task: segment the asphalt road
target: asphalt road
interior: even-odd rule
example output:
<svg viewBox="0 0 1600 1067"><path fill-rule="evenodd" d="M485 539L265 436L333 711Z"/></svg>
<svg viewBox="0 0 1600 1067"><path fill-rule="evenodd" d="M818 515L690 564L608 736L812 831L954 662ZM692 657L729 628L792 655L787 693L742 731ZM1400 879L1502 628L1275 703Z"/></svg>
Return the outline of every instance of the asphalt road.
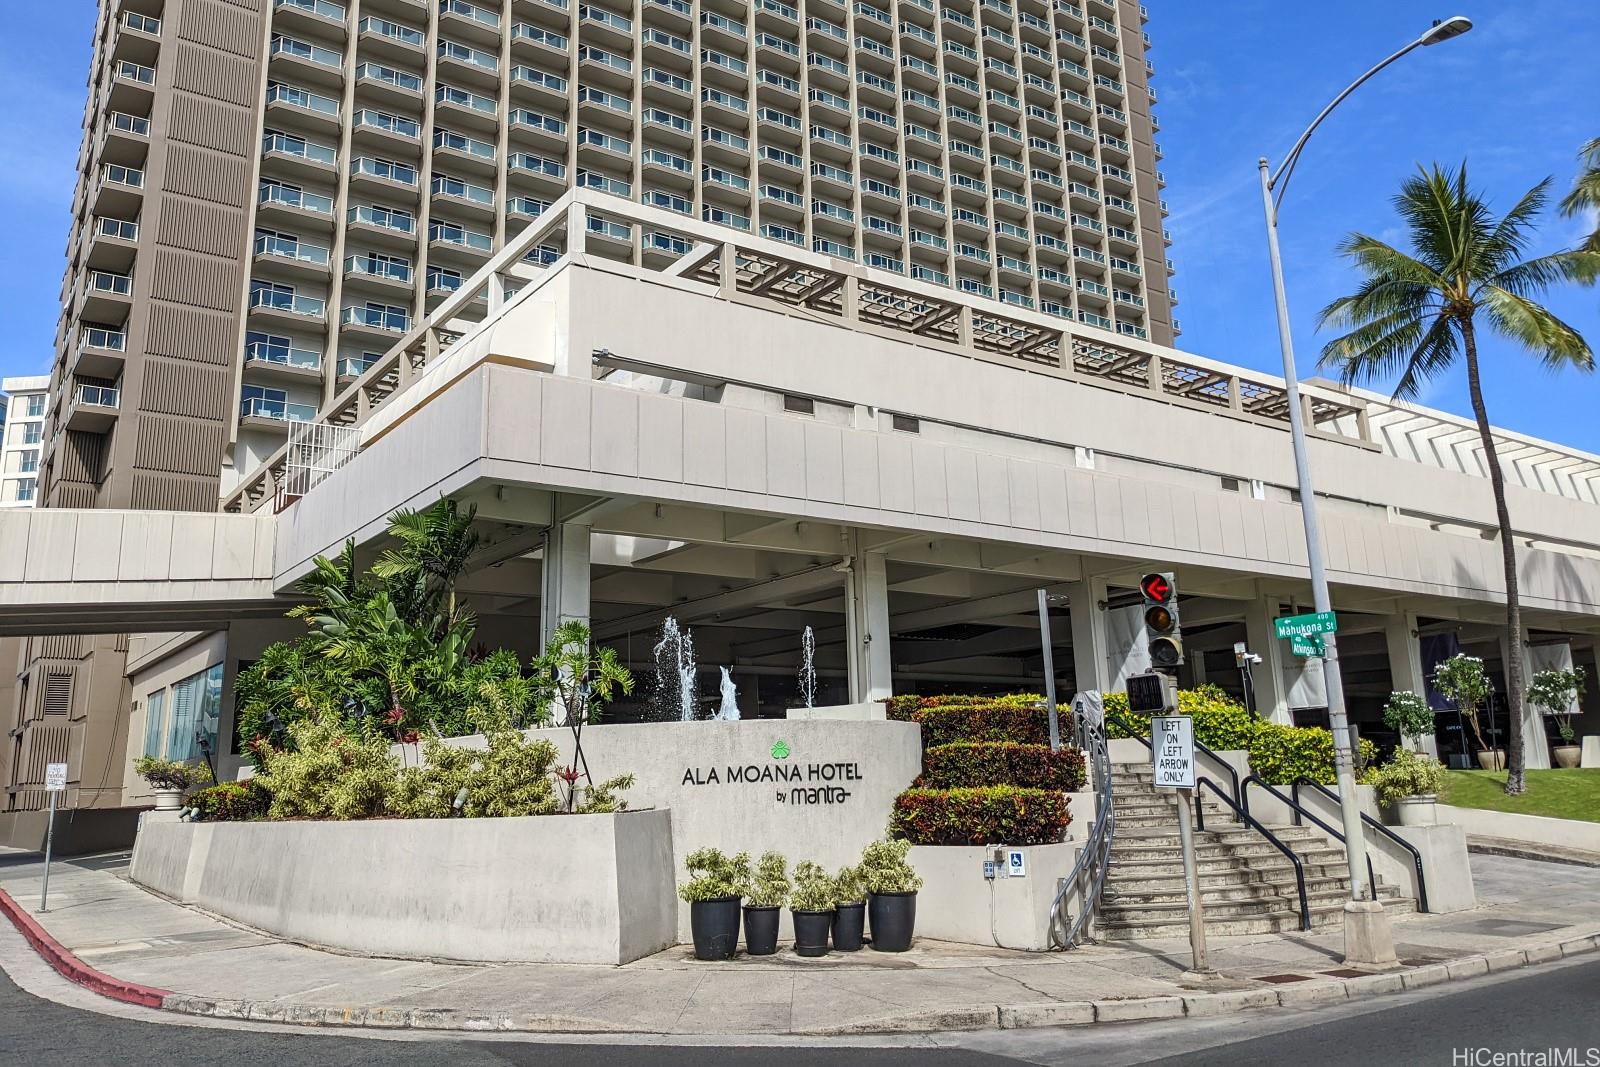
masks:
<svg viewBox="0 0 1600 1067"><path fill-rule="evenodd" d="M0 1066L106 1062L124 1067L184 1067L189 1064L264 1063L285 1067L438 1064L460 1067L509 1065L591 1067L735 1067L780 1063L787 1067L998 1067L1009 1064L1137 1063L1240 1066L1258 1064L1348 1065L1395 1064L1419 1067L1478 1067L1494 1060L1454 1058L1456 1049L1482 1049L1515 1054L1518 1050L1575 1049L1577 1066L1600 1067L1600 1010L1600 962L1550 966L1499 979L1477 982L1429 997L1407 995L1311 1012L1254 1012L1225 1019L1124 1026L989 1033L954 1039L975 1047L856 1048L780 1046L732 1048L533 1043L463 1039L386 1040L381 1038L190 1027L112 1017L35 998L0 973Z"/></svg>

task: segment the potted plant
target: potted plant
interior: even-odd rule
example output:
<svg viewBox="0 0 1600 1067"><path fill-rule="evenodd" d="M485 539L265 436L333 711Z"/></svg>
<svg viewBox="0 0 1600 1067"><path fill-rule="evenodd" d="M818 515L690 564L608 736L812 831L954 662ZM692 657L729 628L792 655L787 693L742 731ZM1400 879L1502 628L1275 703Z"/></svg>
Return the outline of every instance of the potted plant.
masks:
<svg viewBox="0 0 1600 1067"><path fill-rule="evenodd" d="M791 887L787 874L787 861L780 853L768 851L762 855L756 865L755 873L743 910L746 948L750 955L772 955L776 953L781 909L787 903Z"/></svg>
<svg viewBox="0 0 1600 1067"><path fill-rule="evenodd" d="M821 866L811 861L803 861L795 866L795 882L790 904L795 932L795 952L802 957L818 957L828 954L830 933L833 920L835 889L833 881Z"/></svg>
<svg viewBox="0 0 1600 1067"><path fill-rule="evenodd" d="M1441 694L1455 703L1470 729L1478 747L1477 757L1480 767L1485 770L1505 770L1505 752L1501 749L1489 750L1483 740L1477 713L1490 696L1491 687L1480 658L1459 653L1436 665L1433 683Z"/></svg>
<svg viewBox="0 0 1600 1067"><path fill-rule="evenodd" d="M1417 751L1422 751L1420 743L1423 738L1435 736L1435 714L1424 697L1410 691L1392 692L1383 712L1383 722L1400 735L1403 742L1408 739L1417 739L1419 746Z"/></svg>
<svg viewBox="0 0 1600 1067"><path fill-rule="evenodd" d="M834 900L835 910L832 929L833 948L848 952L858 951L863 947L866 916L866 901L867 893L860 866L844 866L834 878Z"/></svg>
<svg viewBox="0 0 1600 1067"><path fill-rule="evenodd" d="M1377 769L1371 778L1381 805L1397 808L1399 826L1430 826L1435 824L1437 795L1445 782L1445 769L1438 761L1429 756L1397 748L1391 762Z"/></svg>
<svg viewBox="0 0 1600 1067"><path fill-rule="evenodd" d="M1553 749L1557 765L1562 768L1576 768L1580 763L1581 747L1575 743L1576 737L1572 719L1575 711L1579 711L1578 697L1585 687L1586 674L1580 666L1567 670L1548 669L1537 672L1532 678L1527 693L1528 702L1554 718L1562 744Z"/></svg>
<svg viewBox="0 0 1600 1067"><path fill-rule="evenodd" d="M730 858L716 848L702 848L685 857L685 865L692 878L678 887L680 898L690 904L692 937L695 957L702 960L728 959L734 956L738 945L740 920L740 900L750 883L750 856L743 851Z"/></svg>
<svg viewBox="0 0 1600 1067"><path fill-rule="evenodd" d="M155 811L180 811L184 794L191 788L210 783L212 775L207 767L147 755L139 758L135 764L134 771L151 786L155 799Z"/></svg>
<svg viewBox="0 0 1600 1067"><path fill-rule="evenodd" d="M916 895L923 882L906 860L911 842L904 840L886 840L869 843L863 851L860 868L862 880L868 892L868 916L871 933L871 943L874 950L896 952L909 950L913 938L916 908Z"/></svg>

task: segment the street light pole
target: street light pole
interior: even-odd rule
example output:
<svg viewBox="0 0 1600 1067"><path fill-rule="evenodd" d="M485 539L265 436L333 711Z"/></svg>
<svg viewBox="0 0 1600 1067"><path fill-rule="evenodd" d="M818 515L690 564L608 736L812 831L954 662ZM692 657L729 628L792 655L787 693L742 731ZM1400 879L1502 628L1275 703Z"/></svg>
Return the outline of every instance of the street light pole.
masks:
<svg viewBox="0 0 1600 1067"><path fill-rule="evenodd" d="M1275 176L1265 156L1258 160L1285 384L1285 391L1315 611L1331 611L1331 601L1322 549L1318 514L1306 443L1304 412L1299 387L1278 235L1278 212L1289 180L1308 140L1330 113L1367 80L1411 51L1459 36L1472 28L1470 20L1459 16L1433 24L1429 31L1367 71L1326 106L1296 142ZM1391 935L1381 904L1363 890L1366 867L1366 850L1360 809L1355 790L1354 755L1351 745L1335 634L1325 634L1324 671L1335 754L1335 767L1346 849L1351 900L1346 906L1346 961L1389 966L1396 962Z"/></svg>

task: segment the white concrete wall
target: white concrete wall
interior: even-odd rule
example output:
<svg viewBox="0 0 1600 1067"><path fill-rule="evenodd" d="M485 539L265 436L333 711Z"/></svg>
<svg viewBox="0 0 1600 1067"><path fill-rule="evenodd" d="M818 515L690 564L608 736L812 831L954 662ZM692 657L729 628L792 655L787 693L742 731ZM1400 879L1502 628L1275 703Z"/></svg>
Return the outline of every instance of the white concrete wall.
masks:
<svg viewBox="0 0 1600 1067"><path fill-rule="evenodd" d="M146 820L136 845L130 877L137 883L271 934L365 954L478 961L622 964L668 947L675 941L671 814L667 810L626 814L489 819L194 824Z"/></svg>
<svg viewBox="0 0 1600 1067"><path fill-rule="evenodd" d="M983 862L995 858L994 846L913 846L908 859L925 881L917 902L916 937L1029 951L1049 950L1049 915L1059 882L1070 874L1081 844L1069 842L1050 845L1017 846L1025 855L1026 876L1009 878L1002 866L993 880L984 879ZM1069 910L1078 907L1074 897Z"/></svg>
<svg viewBox="0 0 1600 1067"><path fill-rule="evenodd" d="M1469 835L1500 837L1537 845L1550 845L1600 852L1600 823L1561 819L1454 806L1440 803L1437 807L1438 821L1460 826Z"/></svg>
<svg viewBox="0 0 1600 1067"><path fill-rule="evenodd" d="M1392 831L1415 847L1421 857L1430 913L1443 913L1467 910L1476 907L1476 897L1464 832L1460 826L1442 824L1424 827L1392 826ZM1399 887L1404 895L1418 897L1418 887L1414 860L1405 850L1373 833L1368 833L1367 844L1374 871L1380 880Z"/></svg>
<svg viewBox="0 0 1600 1067"><path fill-rule="evenodd" d="M921 771L920 726L910 722L750 720L737 722L610 724L584 728L583 748L591 774L599 781L624 773L635 773L638 785L624 794L631 808L650 806L671 809L675 876L680 882L688 877L682 859L697 848L713 845L727 852L779 850L791 861L814 860L831 872L858 859L864 845L884 835L894 799ZM563 764L572 761L571 731L561 728L533 732L557 744ZM832 787L849 795L822 802L809 802L811 789ZM689 939L688 905L677 905L679 938ZM729 769L755 768L758 780L729 782ZM420 758L415 746L398 746L412 763ZM775 759L772 748L782 740L789 756ZM462 738L450 743L477 746L481 739ZM832 780L822 777L824 764L836 767ZM775 780L778 774L797 774L799 781ZM763 770L775 777L759 781Z"/></svg>

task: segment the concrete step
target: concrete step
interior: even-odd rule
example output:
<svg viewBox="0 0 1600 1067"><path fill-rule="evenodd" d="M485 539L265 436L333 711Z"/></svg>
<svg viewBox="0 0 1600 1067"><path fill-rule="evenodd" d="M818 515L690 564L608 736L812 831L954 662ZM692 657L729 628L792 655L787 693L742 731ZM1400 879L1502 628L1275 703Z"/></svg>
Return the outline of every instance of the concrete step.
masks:
<svg viewBox="0 0 1600 1067"><path fill-rule="evenodd" d="M1291 933L1299 931L1298 909L1292 909L1281 914L1212 920L1208 914L1206 928L1208 936L1253 935L1276 933ZM1187 937L1189 930L1186 908L1175 920L1144 924L1122 921L1096 920L1095 937L1102 940L1124 940L1169 937ZM1343 922L1343 901L1336 904L1311 907L1310 916L1313 929L1337 925ZM1386 910L1393 914L1415 912L1415 901L1410 898L1392 898L1383 900Z"/></svg>
<svg viewBox="0 0 1600 1067"><path fill-rule="evenodd" d="M1182 851L1175 836L1151 838L1132 837L1112 840L1111 857L1113 862L1124 860L1151 862L1160 861L1182 864ZM1195 842L1196 860L1219 859L1239 859L1283 857L1284 853L1262 838L1233 841ZM1331 863L1346 863L1344 851L1322 842L1302 839L1282 842L1303 861Z"/></svg>
<svg viewBox="0 0 1600 1067"><path fill-rule="evenodd" d="M1234 871L1199 875L1199 882L1203 892L1242 893L1270 892L1275 893L1294 892L1295 882L1291 868L1285 867L1282 876L1273 876L1273 872L1259 872L1244 868ZM1180 873L1152 877L1108 879L1103 892L1125 899L1171 895L1175 899L1186 899L1185 878ZM1307 876L1307 892L1336 891L1343 895L1347 890L1347 879L1336 875Z"/></svg>
<svg viewBox="0 0 1600 1067"><path fill-rule="evenodd" d="M1174 901L1132 902L1125 900L1114 902L1102 901L1100 913L1104 921L1143 925L1187 922L1188 906L1185 898ZM1271 916L1287 912L1295 912L1298 908L1298 894L1284 896L1268 896L1252 899L1232 899L1203 897L1205 914L1208 921ZM1343 893L1324 893L1313 897L1308 891L1308 901L1312 908L1340 906L1346 897Z"/></svg>
<svg viewBox="0 0 1600 1067"><path fill-rule="evenodd" d="M1204 876L1242 872L1253 872L1277 876L1279 871L1292 880L1294 868L1280 853L1271 857L1257 857L1250 863L1239 857L1213 858L1196 858L1197 874ZM1108 871L1108 880L1130 878L1156 878L1182 875L1182 863L1169 860L1133 860L1113 858ZM1318 877L1344 877L1347 873L1347 866L1342 856L1335 862L1302 861L1305 877L1309 880Z"/></svg>
<svg viewBox="0 0 1600 1067"><path fill-rule="evenodd" d="M1211 887L1202 884L1201 896L1208 910L1215 904L1269 903L1275 906L1295 906L1299 897L1291 880L1286 884L1260 882ZM1101 900L1103 909L1128 909L1161 906L1187 906L1187 892L1180 879L1179 884L1160 889L1136 888L1121 885L1105 887ZM1344 899L1349 893L1341 880L1327 878L1307 887L1308 899L1314 902Z"/></svg>

